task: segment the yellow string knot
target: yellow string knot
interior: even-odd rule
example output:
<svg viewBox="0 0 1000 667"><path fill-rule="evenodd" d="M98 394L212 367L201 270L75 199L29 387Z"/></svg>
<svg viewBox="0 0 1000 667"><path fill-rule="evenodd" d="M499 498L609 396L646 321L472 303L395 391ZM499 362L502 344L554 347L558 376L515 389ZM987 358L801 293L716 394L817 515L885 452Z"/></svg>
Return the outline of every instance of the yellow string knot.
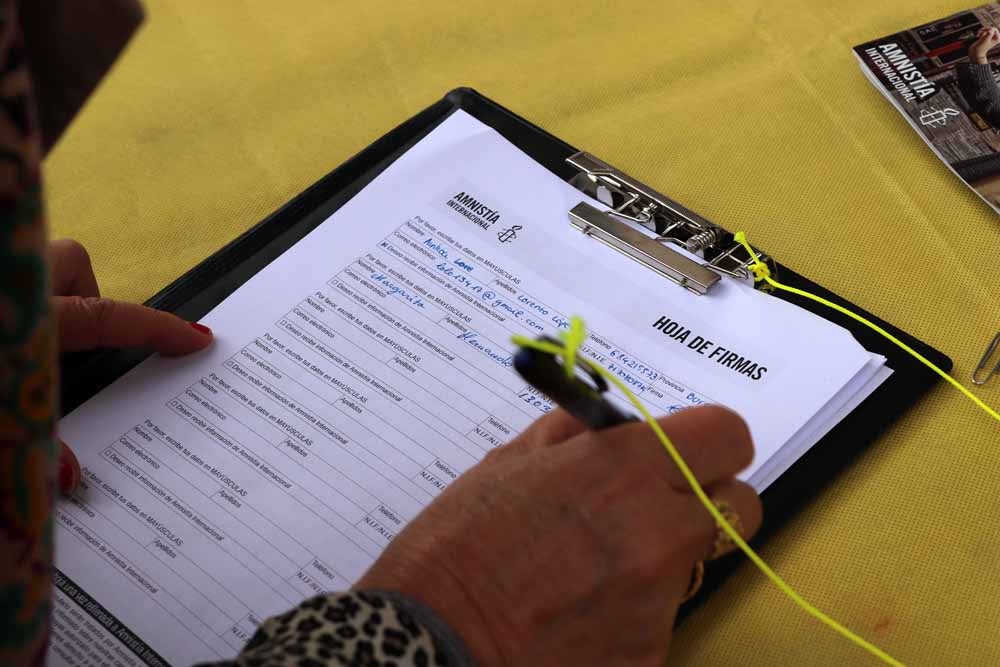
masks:
<svg viewBox="0 0 1000 667"><path fill-rule="evenodd" d="M758 260L754 263L749 265L748 268L754 276L756 282L765 281L771 277L769 267L764 263Z"/></svg>
<svg viewBox="0 0 1000 667"><path fill-rule="evenodd" d="M770 270L766 263L760 260L757 255L748 242L745 232L739 231L734 234L734 239L746 249L753 261L747 267L753 275L756 282L769 281L771 277Z"/></svg>

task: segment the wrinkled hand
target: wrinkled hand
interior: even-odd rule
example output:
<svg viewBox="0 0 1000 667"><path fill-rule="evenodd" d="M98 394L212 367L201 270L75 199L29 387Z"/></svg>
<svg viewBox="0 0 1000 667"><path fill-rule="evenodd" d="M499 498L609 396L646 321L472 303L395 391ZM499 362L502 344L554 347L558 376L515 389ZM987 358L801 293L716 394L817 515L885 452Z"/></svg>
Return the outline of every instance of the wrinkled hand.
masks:
<svg viewBox="0 0 1000 667"><path fill-rule="evenodd" d="M139 305L102 298L87 252L77 241L59 240L49 243L49 262L52 276L53 310L56 316L59 348L62 352L79 351L104 348L145 347L166 355L181 355L204 348L212 342L212 331L202 325L188 322L171 314ZM59 483L62 493L71 493L79 483L80 469L74 454L65 444L60 442Z"/></svg>
<svg viewBox="0 0 1000 667"><path fill-rule="evenodd" d="M714 521L695 496L647 424L634 423L598 432L586 431L581 423L559 409L539 420L514 441L498 449L452 484L399 534L355 587L403 593L435 610L460 636L482 665L610 665L661 666L666 656L676 611L690 583L695 563L712 555L716 532ZM746 424L732 412L714 406L686 410L659 421L712 498L727 501L740 516L744 536L752 535L761 523L761 508L756 493L733 476L752 461L753 450Z"/></svg>
<svg viewBox="0 0 1000 667"><path fill-rule="evenodd" d="M993 27L983 27L977 33L977 40L969 47L969 59L978 64L987 64L988 60L988 52L994 47L1000 44L1000 29Z"/></svg>

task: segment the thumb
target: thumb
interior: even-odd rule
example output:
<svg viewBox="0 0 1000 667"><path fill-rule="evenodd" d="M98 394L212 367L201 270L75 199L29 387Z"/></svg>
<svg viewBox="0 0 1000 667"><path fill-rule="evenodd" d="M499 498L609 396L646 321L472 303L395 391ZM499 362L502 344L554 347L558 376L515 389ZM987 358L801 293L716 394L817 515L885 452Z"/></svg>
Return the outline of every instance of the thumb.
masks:
<svg viewBox="0 0 1000 667"><path fill-rule="evenodd" d="M166 355L181 355L202 349L212 342L211 330L200 324L188 322L172 314L136 304L102 298L73 296L69 297L53 297L58 323L60 350L65 351L77 351L103 348L147 347Z"/></svg>

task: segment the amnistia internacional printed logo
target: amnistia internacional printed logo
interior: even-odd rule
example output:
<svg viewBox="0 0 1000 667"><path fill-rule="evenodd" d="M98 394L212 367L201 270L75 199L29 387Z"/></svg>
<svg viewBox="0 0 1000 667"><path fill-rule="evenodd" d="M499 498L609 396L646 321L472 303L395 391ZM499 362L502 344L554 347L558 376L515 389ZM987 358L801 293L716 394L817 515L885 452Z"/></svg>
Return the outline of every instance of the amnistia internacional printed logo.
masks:
<svg viewBox="0 0 1000 667"><path fill-rule="evenodd" d="M502 218L500 212L484 201L480 195L463 190L451 196L446 205L481 228L488 230Z"/></svg>
<svg viewBox="0 0 1000 667"><path fill-rule="evenodd" d="M895 42L889 42L867 48L865 52L874 68L878 70L889 87L899 93L906 102L910 103L922 101L935 95L938 91L937 86L931 81L927 79L917 66L909 58L904 50Z"/></svg>

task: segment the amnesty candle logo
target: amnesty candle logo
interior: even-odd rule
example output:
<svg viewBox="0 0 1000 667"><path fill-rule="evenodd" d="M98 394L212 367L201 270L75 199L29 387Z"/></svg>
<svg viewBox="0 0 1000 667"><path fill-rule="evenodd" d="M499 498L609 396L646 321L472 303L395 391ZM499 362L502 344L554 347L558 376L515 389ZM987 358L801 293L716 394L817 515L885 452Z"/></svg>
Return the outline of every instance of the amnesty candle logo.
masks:
<svg viewBox="0 0 1000 667"><path fill-rule="evenodd" d="M477 225L488 230L501 218L500 212L462 190L449 199L446 205Z"/></svg>
<svg viewBox="0 0 1000 667"><path fill-rule="evenodd" d="M517 237L517 232L523 228L522 225L513 225L509 228L505 229L498 234L498 238L501 243L506 243L510 242Z"/></svg>
<svg viewBox="0 0 1000 667"><path fill-rule="evenodd" d="M947 123L948 117L959 115L959 111L949 107L941 109L931 106L926 109L921 110L919 117L921 124L925 126L936 127L944 127Z"/></svg>

